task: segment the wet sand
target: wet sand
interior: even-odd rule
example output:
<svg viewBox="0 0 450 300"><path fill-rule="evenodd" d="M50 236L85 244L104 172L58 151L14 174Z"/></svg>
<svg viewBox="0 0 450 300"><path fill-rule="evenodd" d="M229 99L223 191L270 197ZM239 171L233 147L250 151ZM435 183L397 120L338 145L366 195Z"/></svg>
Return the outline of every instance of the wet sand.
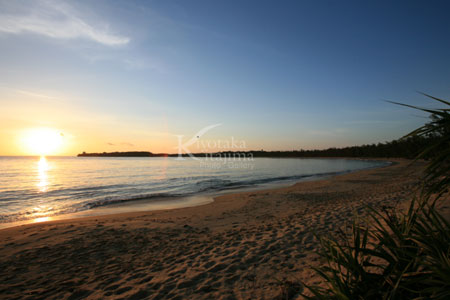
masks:
<svg viewBox="0 0 450 300"><path fill-rule="evenodd" d="M391 206L403 203L411 197L417 187L425 163L419 162L409 166L410 161L398 160L391 166L341 175L324 180L303 182L284 188L239 193L220 196L212 203L201 206L163 211L139 212L33 224L0 230L0 299L214 299L277 299L294 282L318 283L319 279L309 268L322 262L317 254L318 242L312 233L326 234L335 232L358 215L365 215L367 203L373 206Z"/></svg>

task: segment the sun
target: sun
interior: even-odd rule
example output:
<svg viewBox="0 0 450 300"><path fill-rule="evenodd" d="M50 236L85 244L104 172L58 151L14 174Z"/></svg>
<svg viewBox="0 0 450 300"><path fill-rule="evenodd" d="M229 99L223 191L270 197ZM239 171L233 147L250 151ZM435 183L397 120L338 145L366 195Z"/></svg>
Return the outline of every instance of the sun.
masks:
<svg viewBox="0 0 450 300"><path fill-rule="evenodd" d="M33 155L39 155L43 156L48 155L56 155L63 145L64 141L64 134L56 129L48 128L33 128L25 131L23 135L22 142L24 149L28 154Z"/></svg>

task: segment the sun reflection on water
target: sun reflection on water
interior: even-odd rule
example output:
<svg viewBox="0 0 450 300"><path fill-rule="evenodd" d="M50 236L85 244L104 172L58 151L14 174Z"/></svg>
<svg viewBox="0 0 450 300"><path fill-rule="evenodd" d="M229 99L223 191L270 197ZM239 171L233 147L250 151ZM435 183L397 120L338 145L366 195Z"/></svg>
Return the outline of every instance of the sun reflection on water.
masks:
<svg viewBox="0 0 450 300"><path fill-rule="evenodd" d="M35 223L44 222L52 220L52 218L50 217L41 217L39 218L33 219L33 221L31 222Z"/></svg>
<svg viewBox="0 0 450 300"><path fill-rule="evenodd" d="M45 156L41 156L37 164L36 185L39 192L44 193L48 191L50 184L49 180L48 171L52 168ZM32 219L32 222L43 222L47 221L52 220L51 214L55 212L55 207L41 201L46 199L44 194L43 198L38 201L29 213Z"/></svg>
<svg viewBox="0 0 450 300"><path fill-rule="evenodd" d="M40 192L46 192L48 189L48 184L49 186L47 171L49 170L49 166L47 161L45 157L43 156L39 159L38 166L38 179L37 188L38 186Z"/></svg>

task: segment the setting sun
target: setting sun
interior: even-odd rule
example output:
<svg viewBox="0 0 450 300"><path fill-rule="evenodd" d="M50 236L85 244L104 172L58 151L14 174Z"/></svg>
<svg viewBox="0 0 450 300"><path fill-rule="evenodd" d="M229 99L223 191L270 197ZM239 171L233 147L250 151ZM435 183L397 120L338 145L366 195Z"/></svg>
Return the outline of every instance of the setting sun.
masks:
<svg viewBox="0 0 450 300"><path fill-rule="evenodd" d="M34 129L30 129L25 132L23 136L22 143L25 151L32 155L55 155L60 150L63 145L64 139L64 135L59 131L55 129L47 128L36 128Z"/></svg>

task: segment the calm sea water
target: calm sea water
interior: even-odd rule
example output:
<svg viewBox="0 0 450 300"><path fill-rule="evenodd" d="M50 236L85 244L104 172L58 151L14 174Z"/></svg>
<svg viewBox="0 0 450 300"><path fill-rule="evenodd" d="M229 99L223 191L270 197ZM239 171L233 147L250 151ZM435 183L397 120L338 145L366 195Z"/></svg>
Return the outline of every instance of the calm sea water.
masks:
<svg viewBox="0 0 450 300"><path fill-rule="evenodd" d="M141 203L159 203L158 208L165 208L161 204L177 201L177 207L192 205L189 201L180 200L192 195L212 194L229 189L259 187L269 184L280 184L331 175L384 165L386 162L359 160L335 159L279 159L261 158L245 161L211 161L187 159L181 161L174 158L119 158L37 157L0 157L0 224L28 220L40 220L53 216L93 210L103 207Z"/></svg>

